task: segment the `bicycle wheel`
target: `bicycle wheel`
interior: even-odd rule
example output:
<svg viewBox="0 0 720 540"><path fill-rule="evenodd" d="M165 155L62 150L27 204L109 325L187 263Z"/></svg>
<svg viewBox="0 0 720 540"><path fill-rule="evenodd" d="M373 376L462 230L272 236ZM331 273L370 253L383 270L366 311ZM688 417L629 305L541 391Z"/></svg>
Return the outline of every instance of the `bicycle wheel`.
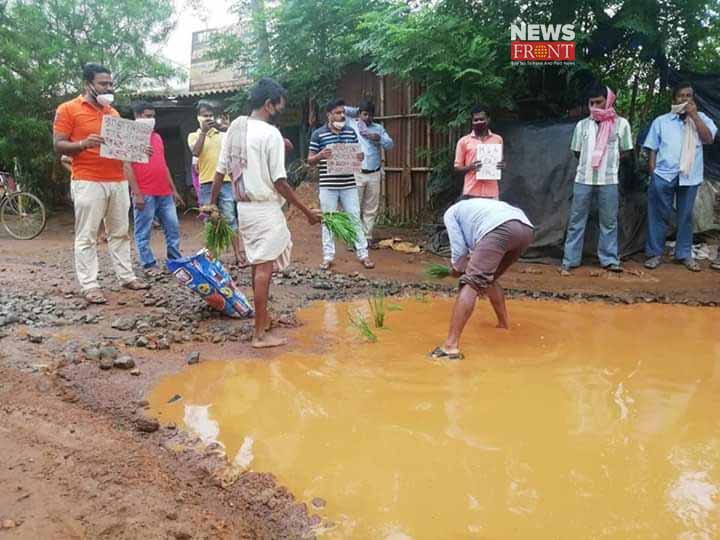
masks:
<svg viewBox="0 0 720 540"><path fill-rule="evenodd" d="M40 199L31 193L23 192L14 192L8 194L0 207L0 221L8 233L14 238L22 240L29 240L35 238L44 230L46 223L46 211L44 205Z"/></svg>

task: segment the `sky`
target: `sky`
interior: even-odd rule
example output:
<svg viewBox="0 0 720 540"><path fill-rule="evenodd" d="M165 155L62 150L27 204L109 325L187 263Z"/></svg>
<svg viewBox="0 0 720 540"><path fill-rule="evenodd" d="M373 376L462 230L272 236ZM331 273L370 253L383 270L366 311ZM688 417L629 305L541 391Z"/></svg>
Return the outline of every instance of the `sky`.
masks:
<svg viewBox="0 0 720 540"><path fill-rule="evenodd" d="M189 71L192 33L201 30L226 26L231 23L236 17L229 11L233 1L227 0L201 0L194 3L202 5L203 17L190 5L189 0L174 0L178 17L177 25L170 35L166 44L160 51L165 57L175 64Z"/></svg>

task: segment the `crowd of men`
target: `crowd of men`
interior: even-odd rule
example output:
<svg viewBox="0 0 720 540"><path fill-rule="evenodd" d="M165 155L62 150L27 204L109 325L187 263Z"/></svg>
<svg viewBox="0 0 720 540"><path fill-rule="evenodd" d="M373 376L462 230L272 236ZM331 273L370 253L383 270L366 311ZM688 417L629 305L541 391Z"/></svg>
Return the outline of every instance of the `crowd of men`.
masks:
<svg viewBox="0 0 720 540"><path fill-rule="evenodd" d="M312 133L306 162L318 168L320 210L308 209L288 183L285 162L292 145L275 126L286 105L286 92L276 81L266 78L260 80L249 90L250 115L237 117L233 122L213 105L202 100L197 107L198 130L190 134L187 142L193 157L193 182L200 205L215 204L237 235L233 244L235 260L251 265L255 308L254 347L282 346L284 340L272 334L267 308L272 273L288 266L293 242L282 209L285 202L297 207L312 225L321 224L321 213L344 209L361 225L354 250L362 267L375 268L368 251L375 243L373 232L379 209L382 173L382 151L391 149L394 142L382 125L376 122L374 105L367 100L352 108L337 98L325 106L326 123ZM113 105L113 81L109 69L94 63L84 66L85 93L57 108L54 126L54 147L72 171L71 193L75 211L75 266L82 293L89 303L107 302L98 284L97 240L103 224L115 272L123 287L136 291L150 286L134 274L130 252L129 213L132 198L135 241L140 262L148 276L161 271L149 242L154 221L164 231L167 259L181 258L179 224L175 204L183 204L166 163L162 138L153 131L147 151L148 163L128 163L100 156L102 116L119 116ZM479 105L471 113L472 131L457 142L454 169L463 179L462 199L448 209L444 219L450 240L452 272L461 282L447 341L431 353L436 357L458 358L460 336L479 296L487 295L498 317L498 327L509 327L503 292L497 280L533 241L533 225L521 210L499 200L498 180L479 177L478 146L504 143L501 135L491 132L489 108ZM718 128L710 118L697 110L691 84L675 86L671 111L655 119L642 145L648 150L651 179L648 195L647 269L656 269L662 261L668 225L676 200L678 233L674 257L692 272L700 269L692 254L692 209L703 174L703 145L712 143ZM618 173L620 160L632 150L631 125L614 110L615 93L599 83L590 89L588 99L589 115L577 123L569 146L578 160L561 271L566 276L581 264L584 234L593 198L598 200L600 228L598 255L601 265L611 272L622 272L618 248ZM362 165L358 172L338 174L327 165L334 149L340 144L360 144ZM330 269L335 259L335 242L329 230L322 225L322 269ZM148 102L133 103L135 121L154 125L156 111ZM711 266L720 270L720 257ZM503 158L495 166L505 168Z"/></svg>

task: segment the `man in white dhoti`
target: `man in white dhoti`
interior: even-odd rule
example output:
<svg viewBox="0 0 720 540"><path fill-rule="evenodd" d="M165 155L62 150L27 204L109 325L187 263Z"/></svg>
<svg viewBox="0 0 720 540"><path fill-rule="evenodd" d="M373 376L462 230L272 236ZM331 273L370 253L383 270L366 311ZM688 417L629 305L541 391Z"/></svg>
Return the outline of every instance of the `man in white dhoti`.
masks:
<svg viewBox="0 0 720 540"><path fill-rule="evenodd" d="M285 199L305 214L310 224L320 224L321 211L309 209L301 202L286 180L285 157L285 143L279 130L270 123L282 112L286 103L286 90L272 79L263 78L249 91L249 101L252 111L250 116L242 116L233 121L225 137L213 183L211 202L216 202L226 173L231 175L234 195L237 202L238 230L244 244L247 261L252 267L255 313L255 329L252 347L263 348L284 345L286 340L270 334L270 320L267 307L272 271L284 269L289 263L292 246L291 236L282 208Z"/></svg>

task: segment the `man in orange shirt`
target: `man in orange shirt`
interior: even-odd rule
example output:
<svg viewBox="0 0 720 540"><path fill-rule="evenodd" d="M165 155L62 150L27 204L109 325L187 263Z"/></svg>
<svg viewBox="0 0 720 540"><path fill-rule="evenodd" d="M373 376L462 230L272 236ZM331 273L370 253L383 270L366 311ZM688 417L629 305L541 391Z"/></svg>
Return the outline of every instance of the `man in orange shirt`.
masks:
<svg viewBox="0 0 720 540"><path fill-rule="evenodd" d="M464 175L464 183L462 193L464 197L477 197L499 199L499 190L498 181L494 179L478 179L476 172L483 164L477 160L477 146L484 144L504 144L501 136L491 132L489 128L490 124L490 116L487 108L481 105L477 105L471 110L472 124L472 129L471 133L461 138L457 143L454 163L454 169L456 173ZM500 170L505 167L504 161L499 161L497 166Z"/></svg>
<svg viewBox="0 0 720 540"><path fill-rule="evenodd" d="M122 161L100 157L100 146L103 142L100 132L104 115L119 116L118 112L110 106L114 99L112 75L108 69L98 64L86 64L83 69L85 88L84 94L59 106L56 112L53 129L54 135L54 150L61 155L72 156L72 170L71 193L75 214L75 268L83 295L89 303L105 303L106 299L100 290L98 282L97 234L101 221L105 220L108 245L116 275L124 287L132 290L147 289L150 285L136 278L132 268L129 228L129 215L130 201L127 181L124 176Z"/></svg>

